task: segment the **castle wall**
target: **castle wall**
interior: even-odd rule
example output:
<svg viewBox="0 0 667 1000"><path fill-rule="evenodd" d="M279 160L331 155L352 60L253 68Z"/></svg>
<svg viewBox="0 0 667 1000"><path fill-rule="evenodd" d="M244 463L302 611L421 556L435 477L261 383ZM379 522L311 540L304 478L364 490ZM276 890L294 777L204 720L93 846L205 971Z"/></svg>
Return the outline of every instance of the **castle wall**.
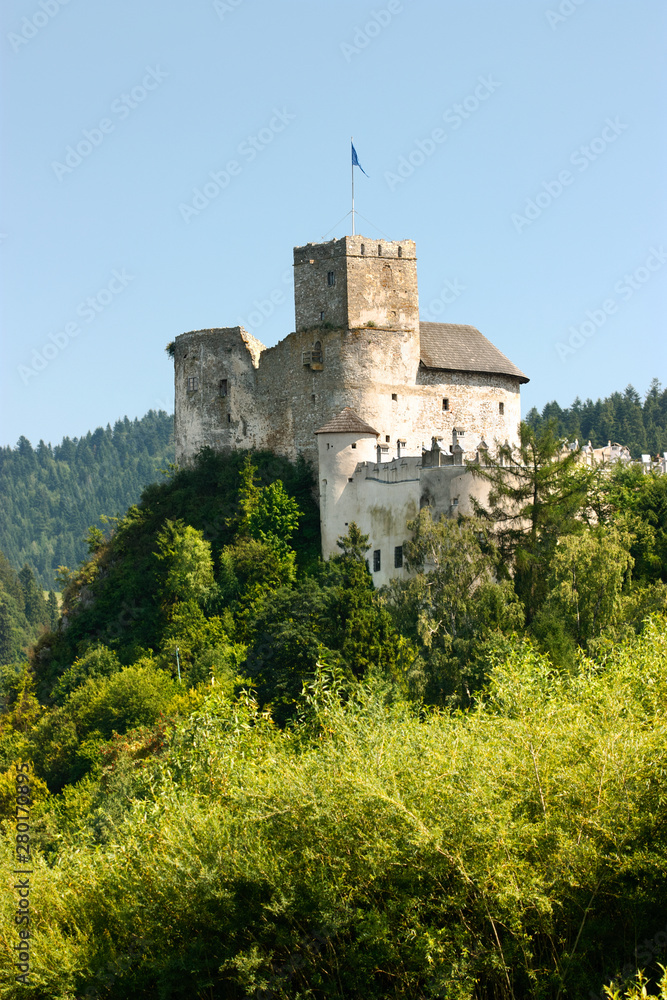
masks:
<svg viewBox="0 0 667 1000"><path fill-rule="evenodd" d="M322 551L324 559L340 553L336 540L348 532L350 522L355 522L363 533L369 535L370 549L367 557L375 587L385 586L391 579L403 579L408 575L405 566L395 567L396 548L403 546L410 534L406 526L424 506L428 506L434 518L474 514L471 496L483 504L488 502L489 484L464 466L423 467L421 457L411 456L378 463L374 455L375 447L369 438L359 439L352 434L320 435L320 500L322 527ZM380 553L380 569L375 569L374 552ZM355 456L366 456L354 466ZM357 450L351 449L356 441Z"/></svg>
<svg viewBox="0 0 667 1000"><path fill-rule="evenodd" d="M174 358L175 380L175 453L177 463L185 464L205 445L217 450L262 447L262 429L261 412L256 403L256 368L263 345L239 327L189 332L176 337ZM224 394L220 384L226 382Z"/></svg>
<svg viewBox="0 0 667 1000"><path fill-rule="evenodd" d="M419 416L420 426L425 429L433 427L432 436L441 436L446 444L451 443L454 428L466 430L464 439L460 441L466 452L473 453L483 438L493 451L494 443L503 444L506 440L517 441L520 418L520 384L518 378L497 374L443 371L421 368L417 374L416 391L420 394L421 406ZM443 409L443 399L448 400L448 410Z"/></svg>
<svg viewBox="0 0 667 1000"><path fill-rule="evenodd" d="M375 428L395 456L398 440L405 441L401 453L419 455L433 437L442 437L445 447L453 443L453 428L466 431L460 442L470 455L483 438L489 446L515 439L520 418L519 381L511 376L438 371L420 368L418 338L407 332L363 328L355 330L317 328L292 334L268 350L239 327L182 334L176 341L175 366L176 396L176 457L179 462L188 461L204 443L221 451L227 448L266 448L295 459L300 453L316 465L318 454L314 431L347 405ZM321 361L303 364L318 345ZM227 378L227 397L220 397L219 383ZM188 390L188 377L199 379L197 390Z"/></svg>
<svg viewBox="0 0 667 1000"><path fill-rule="evenodd" d="M355 521L361 526L361 509L364 504L359 489L359 477L355 475L358 466L365 467L367 463L374 463L376 456L376 435L360 435L356 433L317 434L318 444L319 496L322 539L322 553L325 558L339 553L336 542L339 537L346 534L350 522Z"/></svg>

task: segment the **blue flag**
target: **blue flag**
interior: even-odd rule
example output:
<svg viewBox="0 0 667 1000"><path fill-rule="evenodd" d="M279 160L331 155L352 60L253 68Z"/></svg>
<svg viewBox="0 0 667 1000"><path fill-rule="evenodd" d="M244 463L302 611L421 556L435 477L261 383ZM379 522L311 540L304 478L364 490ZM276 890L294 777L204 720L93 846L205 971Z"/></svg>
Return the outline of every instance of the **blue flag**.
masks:
<svg viewBox="0 0 667 1000"><path fill-rule="evenodd" d="M357 154L353 143L351 143L352 166L358 166L361 171L368 177L368 176L359 162Z"/></svg>

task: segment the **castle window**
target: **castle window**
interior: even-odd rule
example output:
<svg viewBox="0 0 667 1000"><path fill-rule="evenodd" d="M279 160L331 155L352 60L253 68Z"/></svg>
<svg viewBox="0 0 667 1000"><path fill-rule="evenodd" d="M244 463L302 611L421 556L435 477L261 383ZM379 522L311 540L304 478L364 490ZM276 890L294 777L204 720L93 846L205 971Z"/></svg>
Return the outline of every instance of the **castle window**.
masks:
<svg viewBox="0 0 667 1000"><path fill-rule="evenodd" d="M394 550L394 568L402 568L403 564L403 549L402 545L400 546L396 546Z"/></svg>
<svg viewBox="0 0 667 1000"><path fill-rule="evenodd" d="M354 481L353 477L348 477L348 482L353 483L351 482L355 482Z"/></svg>
<svg viewBox="0 0 667 1000"><path fill-rule="evenodd" d="M361 244L360 249L361 255L365 255L365 244Z"/></svg>
<svg viewBox="0 0 667 1000"><path fill-rule="evenodd" d="M393 402L397 402L398 398L397 394L393 392L391 397Z"/></svg>
<svg viewBox="0 0 667 1000"><path fill-rule="evenodd" d="M316 396L315 394L311 394L311 399L314 403L316 400Z"/></svg>
<svg viewBox="0 0 667 1000"><path fill-rule="evenodd" d="M356 442L354 442L351 444L351 448L353 449L356 449L357 445Z"/></svg>
<svg viewBox="0 0 667 1000"><path fill-rule="evenodd" d="M227 422L230 423L231 423L231 415L229 412L227 415Z"/></svg>
<svg viewBox="0 0 667 1000"><path fill-rule="evenodd" d="M220 397L227 397L228 393L228 379L221 379L219 382L219 393Z"/></svg>
<svg viewBox="0 0 667 1000"><path fill-rule="evenodd" d="M448 411L449 409L449 399L447 398L443 398L442 403L442 410L444 411Z"/></svg>
<svg viewBox="0 0 667 1000"><path fill-rule="evenodd" d="M327 274L327 282L328 286L334 286L335 284L335 272L331 271L330 270Z"/></svg>
<svg viewBox="0 0 667 1000"><path fill-rule="evenodd" d="M195 376L196 377L187 377L187 391L195 391L199 389L199 378Z"/></svg>
<svg viewBox="0 0 667 1000"><path fill-rule="evenodd" d="M458 507L459 503L459 498L457 497L453 497L451 503L453 508L454 507Z"/></svg>
<svg viewBox="0 0 667 1000"><path fill-rule="evenodd" d="M378 256L382 256L382 248L381 244L378 244Z"/></svg>
<svg viewBox="0 0 667 1000"><path fill-rule="evenodd" d="M324 320L324 313L322 310L319 315L320 322Z"/></svg>
<svg viewBox="0 0 667 1000"><path fill-rule="evenodd" d="M379 572L381 568L381 550L374 550L373 555L373 572Z"/></svg>
<svg viewBox="0 0 667 1000"><path fill-rule="evenodd" d="M313 346L311 354L311 362L316 363L322 363L322 349L320 341L316 341Z"/></svg>
<svg viewBox="0 0 667 1000"><path fill-rule="evenodd" d="M390 441L390 436L388 435L385 436L385 440L388 444Z"/></svg>
<svg viewBox="0 0 667 1000"><path fill-rule="evenodd" d="M399 258L402 257L402 247L399 246L398 249L397 254Z"/></svg>
<svg viewBox="0 0 667 1000"><path fill-rule="evenodd" d="M499 413L500 415L504 415L504 402L500 402L499 405Z"/></svg>

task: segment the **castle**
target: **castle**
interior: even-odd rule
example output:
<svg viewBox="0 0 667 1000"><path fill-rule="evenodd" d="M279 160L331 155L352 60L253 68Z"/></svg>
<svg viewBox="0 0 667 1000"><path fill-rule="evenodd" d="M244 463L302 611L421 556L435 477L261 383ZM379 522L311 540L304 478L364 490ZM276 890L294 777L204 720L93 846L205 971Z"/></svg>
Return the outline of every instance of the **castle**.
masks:
<svg viewBox="0 0 667 1000"><path fill-rule="evenodd" d="M346 237L294 248L295 331L269 349L239 326L180 334L174 342L176 462L186 465L204 445L217 449L268 449L294 459L299 453L311 460L318 476L323 556L338 552L335 542L353 520L371 540L370 567L377 586L405 573L402 549L407 523L425 503L442 513L469 512L471 495L483 496L484 482L473 477L465 461L482 462L498 443L515 442L520 418L520 386L529 379L473 326L419 321L415 242Z"/></svg>

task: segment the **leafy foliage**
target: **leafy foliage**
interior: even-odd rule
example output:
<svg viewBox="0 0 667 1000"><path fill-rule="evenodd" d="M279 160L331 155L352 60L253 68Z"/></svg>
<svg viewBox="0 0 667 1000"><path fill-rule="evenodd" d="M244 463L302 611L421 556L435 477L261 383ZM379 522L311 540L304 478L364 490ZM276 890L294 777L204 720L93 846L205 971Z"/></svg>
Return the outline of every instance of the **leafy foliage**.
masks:
<svg viewBox="0 0 667 1000"><path fill-rule="evenodd" d="M635 971L637 941L656 940L663 925L667 867L666 806L662 773L667 766L665 621L623 644L601 665L582 659L575 674L561 677L531 646L519 642L496 659L485 699L469 714L423 713L387 699L375 682L359 686L344 700L325 685L306 700L303 720L282 731L252 701L212 695L171 731L118 743L98 786L86 780L58 804L53 795L43 806L43 847L34 850L35 935L39 935L32 984L13 987L7 966L6 996L63 998L103 990L107 996L239 997L257 995L385 998L399 996L515 999L587 996L621 980L625 966ZM8 893L0 902L0 927L11 941L14 904ZM663 952L655 945L645 974L655 979ZM46 851L57 852L57 864L50 864Z"/></svg>
<svg viewBox="0 0 667 1000"><path fill-rule="evenodd" d="M609 477L579 476L573 461L559 462L554 433L523 430L526 465L487 470L500 519L432 519L426 508L413 523L403 549L411 575L379 592L367 566L368 539L354 523L328 563L320 560L311 470L267 454L220 456L204 450L194 466L150 487L110 534L90 529L87 560L74 571L63 570L62 619L53 627L55 597L45 601L28 566L18 574L0 559L0 635L13 651L29 644L29 630L45 630L26 662L0 664L0 855L11 871L14 828L11 811L19 761L30 766L35 953L27 986L12 979L15 902L10 891L0 896L1 996L69 1000L75 997L365 997L456 997L460 1000L550 1000L591 995L636 996L660 979L667 875L667 723L667 590L659 558L666 526L663 482L624 471Z"/></svg>

